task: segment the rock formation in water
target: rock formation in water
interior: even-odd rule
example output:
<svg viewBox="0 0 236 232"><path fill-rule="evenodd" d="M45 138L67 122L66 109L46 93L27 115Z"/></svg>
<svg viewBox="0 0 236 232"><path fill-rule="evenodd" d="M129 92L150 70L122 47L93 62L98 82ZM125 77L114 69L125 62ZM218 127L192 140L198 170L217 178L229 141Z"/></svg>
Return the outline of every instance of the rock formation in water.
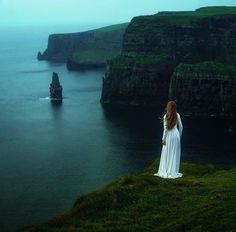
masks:
<svg viewBox="0 0 236 232"><path fill-rule="evenodd" d="M234 63L236 59L236 7L208 7L201 8L193 12L161 12L155 15L137 17L133 18L126 30L124 37L122 52L120 56L108 62L107 70L103 82L103 87L101 101L104 104L109 104L142 105L153 106L162 111L168 99L171 98L177 99L181 105L179 97L180 91L184 90L186 83L182 82L172 87L177 89L172 91L171 96L168 96L172 76L176 80L176 68L180 63L193 64L201 63L205 61L215 61L224 67ZM209 72L217 73L217 69L202 73L201 69L201 65L196 65L188 75L193 76L199 76L199 84L187 87L194 92L200 85L203 90L205 86L210 85L209 89L215 89L214 100L216 103L211 107L204 106L205 111L204 115L214 114L215 115L224 115L227 111L223 105L219 111L221 98L217 97L221 95L222 88L219 88L218 82L219 76L213 74L210 82L208 78ZM189 114L202 115L202 109L198 108L192 108L191 103L184 106L180 106L184 113ZM196 95L200 102L205 100L204 91L199 91ZM183 92L180 98L189 98L194 97ZM234 109L234 104L231 100L226 109ZM236 93L233 87L233 93L227 93L226 96L232 96ZM231 77L236 76L234 67ZM230 91L228 87L223 91Z"/></svg>
<svg viewBox="0 0 236 232"><path fill-rule="evenodd" d="M61 85L60 86L59 78L57 73L53 72L52 81L50 85L50 97L52 101L62 101L63 97L62 96L62 91L63 89Z"/></svg>
<svg viewBox="0 0 236 232"><path fill-rule="evenodd" d="M39 60L44 60L60 62L66 62L68 70L77 70L90 68L105 67L107 60L111 59L120 54L121 52L123 37L124 32L128 24L122 24L114 25L98 29L82 32L77 33L57 34L53 34L49 36L47 49L43 53L39 52L37 56Z"/></svg>
<svg viewBox="0 0 236 232"><path fill-rule="evenodd" d="M41 52L39 51L37 55L37 59L39 60L43 60L43 56Z"/></svg>

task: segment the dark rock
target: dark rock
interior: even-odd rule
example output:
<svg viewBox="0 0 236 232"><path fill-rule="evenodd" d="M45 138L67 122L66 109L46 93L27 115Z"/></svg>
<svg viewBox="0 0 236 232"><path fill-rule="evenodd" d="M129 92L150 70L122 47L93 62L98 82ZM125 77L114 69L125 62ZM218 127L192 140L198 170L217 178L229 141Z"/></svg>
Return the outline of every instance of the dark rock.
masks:
<svg viewBox="0 0 236 232"><path fill-rule="evenodd" d="M231 116L236 115L236 68L235 66L223 64L215 62L205 62L197 64L180 64L175 70L171 79L170 87L169 92L169 98L176 101L178 106L178 110L184 114L189 115L198 115L205 116L209 115L214 116Z"/></svg>
<svg viewBox="0 0 236 232"><path fill-rule="evenodd" d="M74 71L81 70L96 69L105 68L107 63L105 62L100 62L100 63L98 62L94 63L96 62L91 63L93 62L81 63L79 63L69 58L68 59L66 65L68 70Z"/></svg>
<svg viewBox="0 0 236 232"><path fill-rule="evenodd" d="M123 57L119 57L109 62L105 75L103 79L103 85L101 101L102 103L131 105L154 106L158 106L161 110L164 107L163 102L166 102L168 99L168 86L170 81L170 77L174 69L171 58L167 57L149 56L142 56L133 58L129 56L125 56Z"/></svg>
<svg viewBox="0 0 236 232"><path fill-rule="evenodd" d="M62 91L63 89L61 85L60 86L59 78L57 73L53 72L52 81L50 85L50 97L52 101L62 101L63 97L62 96Z"/></svg>
<svg viewBox="0 0 236 232"><path fill-rule="evenodd" d="M37 59L39 60L43 60L44 59L42 53L39 51L37 55Z"/></svg>

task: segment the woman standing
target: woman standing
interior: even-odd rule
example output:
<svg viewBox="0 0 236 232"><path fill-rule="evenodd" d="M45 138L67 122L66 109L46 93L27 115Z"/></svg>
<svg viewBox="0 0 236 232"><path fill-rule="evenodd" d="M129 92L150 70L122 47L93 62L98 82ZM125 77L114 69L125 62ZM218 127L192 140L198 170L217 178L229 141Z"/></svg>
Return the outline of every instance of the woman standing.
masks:
<svg viewBox="0 0 236 232"><path fill-rule="evenodd" d="M162 141L162 149L161 156L158 173L155 173L154 176L159 176L163 178L175 178L182 177L182 173L179 173L180 159L180 154L181 150L180 139L182 132L183 128L180 115L176 112L176 103L173 101L169 101L166 108L166 113L163 118L163 125L164 127ZM177 128L178 125L178 130Z"/></svg>

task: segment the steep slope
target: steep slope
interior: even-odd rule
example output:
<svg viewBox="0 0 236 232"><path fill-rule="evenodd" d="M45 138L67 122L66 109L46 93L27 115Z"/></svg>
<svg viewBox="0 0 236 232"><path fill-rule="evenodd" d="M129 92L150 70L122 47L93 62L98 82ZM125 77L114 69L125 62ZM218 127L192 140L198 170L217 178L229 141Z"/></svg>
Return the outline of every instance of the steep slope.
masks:
<svg viewBox="0 0 236 232"><path fill-rule="evenodd" d="M234 65L224 64L216 62L202 62L204 63L190 64L182 64L178 65L173 74L170 85L169 92L170 99L174 99L178 105L178 109L186 114L191 115L200 115L204 116L211 115L211 116L216 115L232 116L236 115L236 66Z"/></svg>

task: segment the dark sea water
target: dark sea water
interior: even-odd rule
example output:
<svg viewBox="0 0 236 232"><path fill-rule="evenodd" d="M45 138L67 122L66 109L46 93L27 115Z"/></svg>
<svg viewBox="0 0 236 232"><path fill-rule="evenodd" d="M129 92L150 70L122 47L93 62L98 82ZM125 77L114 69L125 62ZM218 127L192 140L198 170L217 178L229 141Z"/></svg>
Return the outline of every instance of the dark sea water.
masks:
<svg viewBox="0 0 236 232"><path fill-rule="evenodd" d="M37 62L36 57L38 50L45 50L48 34L55 32L71 32L83 30L86 26L80 27L68 26L59 28L48 27L10 28L0 29L0 144L0 231L14 231L21 226L39 222L65 212L71 208L77 197L88 192L93 191L120 176L139 172L152 163L160 154L161 148L162 124L155 110L150 111L139 109L110 107L104 109L99 102L101 93L103 70L80 72L71 72L67 71L64 64L56 64L45 62ZM236 164L235 134L227 132L233 123L224 119L190 119L183 116L182 160L201 163L213 163L220 166L230 166ZM58 72L63 89L64 100L62 106L56 107L48 100L52 71Z"/></svg>

